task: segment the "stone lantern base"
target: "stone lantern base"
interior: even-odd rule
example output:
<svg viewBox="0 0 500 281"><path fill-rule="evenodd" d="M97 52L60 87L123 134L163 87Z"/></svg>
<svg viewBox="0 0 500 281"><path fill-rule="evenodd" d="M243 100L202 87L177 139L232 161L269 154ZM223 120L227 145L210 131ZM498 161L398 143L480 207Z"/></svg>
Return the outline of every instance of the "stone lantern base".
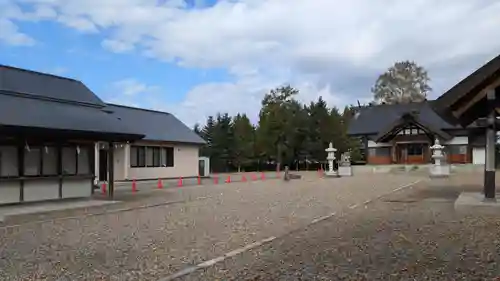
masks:
<svg viewBox="0 0 500 281"><path fill-rule="evenodd" d="M435 165L435 164L430 166L430 177L434 178L438 178L449 177L450 173L450 166L448 165Z"/></svg>
<svg viewBox="0 0 500 281"><path fill-rule="evenodd" d="M338 173L338 171L335 171L335 170L331 172L330 171L326 171L325 173L325 177L330 178L336 178L340 177Z"/></svg>

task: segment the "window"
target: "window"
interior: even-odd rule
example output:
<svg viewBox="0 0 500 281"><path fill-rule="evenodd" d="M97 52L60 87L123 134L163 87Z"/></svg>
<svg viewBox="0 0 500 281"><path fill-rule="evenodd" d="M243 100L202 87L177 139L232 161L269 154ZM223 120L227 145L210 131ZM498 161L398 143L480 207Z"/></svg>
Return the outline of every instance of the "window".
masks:
<svg viewBox="0 0 500 281"><path fill-rule="evenodd" d="M369 154L370 155L368 156L387 157L391 156L391 148L389 147L379 147L375 148L369 148L368 152Z"/></svg>
<svg viewBox="0 0 500 281"><path fill-rule="evenodd" d="M138 147L135 146L131 146L130 149L130 166L133 167L137 167L138 165Z"/></svg>
<svg viewBox="0 0 500 281"><path fill-rule="evenodd" d="M147 147L146 150L146 166L149 167L153 167L153 158L154 152L152 147Z"/></svg>
<svg viewBox="0 0 500 281"><path fill-rule="evenodd" d="M130 167L173 167L174 163L173 156L173 148L169 147L154 147L136 146L132 146L130 152Z"/></svg>
<svg viewBox="0 0 500 281"><path fill-rule="evenodd" d="M423 130L416 126L410 126L412 127L405 128L400 130L397 134L400 135L418 135L426 133Z"/></svg>
<svg viewBox="0 0 500 281"><path fill-rule="evenodd" d="M449 155L454 155L467 154L467 146L465 145L450 145L446 147L446 149Z"/></svg>
<svg viewBox="0 0 500 281"><path fill-rule="evenodd" d="M167 150L166 151L166 167L174 167L174 149L171 147L167 147L163 149Z"/></svg>
<svg viewBox="0 0 500 281"><path fill-rule="evenodd" d="M130 166L133 167L145 167L146 161L146 155L145 150L146 148L142 146L131 146L130 151Z"/></svg>
<svg viewBox="0 0 500 281"><path fill-rule="evenodd" d="M138 167L145 167L146 161L146 148L144 147L137 147L138 155Z"/></svg>
<svg viewBox="0 0 500 281"><path fill-rule="evenodd" d="M62 170L63 170L62 174L65 175L74 175L76 174L77 154L76 147L71 146L67 146L62 148Z"/></svg>
<svg viewBox="0 0 500 281"><path fill-rule="evenodd" d="M167 149L163 147L162 149L161 147L161 167L167 167Z"/></svg>
<svg viewBox="0 0 500 281"><path fill-rule="evenodd" d="M32 147L28 148L24 148L24 175L29 176L33 176L40 175L41 173L41 151L40 147Z"/></svg>
<svg viewBox="0 0 500 281"><path fill-rule="evenodd" d="M78 160L77 167L78 169L77 174L80 175L87 175L91 174L90 163L90 147L86 146L80 146L79 149L79 153L77 154Z"/></svg>
<svg viewBox="0 0 500 281"><path fill-rule="evenodd" d="M409 144L407 148L407 154L410 156L421 156L423 153L423 149L422 145L418 144Z"/></svg>
<svg viewBox="0 0 500 281"><path fill-rule="evenodd" d="M18 151L16 146L0 146L0 177L13 177L18 176Z"/></svg>
<svg viewBox="0 0 500 281"><path fill-rule="evenodd" d="M153 167L160 167L160 147L153 147Z"/></svg>
<svg viewBox="0 0 500 281"><path fill-rule="evenodd" d="M42 152L41 151L42 163L42 174L47 176L52 175L57 175L58 173L58 166L57 168L58 160L58 152L56 147L50 146L44 146Z"/></svg>

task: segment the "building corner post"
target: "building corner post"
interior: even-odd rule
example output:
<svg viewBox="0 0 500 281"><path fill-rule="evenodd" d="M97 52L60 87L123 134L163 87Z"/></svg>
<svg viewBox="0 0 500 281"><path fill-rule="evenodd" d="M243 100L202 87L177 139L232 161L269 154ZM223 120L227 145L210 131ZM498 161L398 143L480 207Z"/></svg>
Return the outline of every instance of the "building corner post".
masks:
<svg viewBox="0 0 500 281"><path fill-rule="evenodd" d="M495 157L496 135L496 128L495 123L496 123L495 100L495 89L488 91L487 95L488 111L489 111L487 120L488 125L486 131L486 159L484 177L484 192L485 200L495 200L496 191L495 182Z"/></svg>
<svg viewBox="0 0 500 281"><path fill-rule="evenodd" d="M109 198L113 198L114 194L114 144L113 142L109 142L108 157L108 171L109 169L108 176L109 187L108 194Z"/></svg>

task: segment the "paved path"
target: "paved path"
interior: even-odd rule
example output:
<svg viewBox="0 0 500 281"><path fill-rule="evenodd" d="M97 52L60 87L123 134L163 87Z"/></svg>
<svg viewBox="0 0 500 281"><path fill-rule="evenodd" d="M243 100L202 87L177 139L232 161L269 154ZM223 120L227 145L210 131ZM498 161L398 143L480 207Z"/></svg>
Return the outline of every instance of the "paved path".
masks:
<svg viewBox="0 0 500 281"><path fill-rule="evenodd" d="M163 196L171 198L173 191L178 198L190 198L186 202L96 216L89 216L66 220L58 220L41 224L30 224L7 228L0 228L0 280L152 280L156 281L195 265L269 237L278 237L309 224L314 220L334 212L341 213L355 206L418 180L410 176L375 175L368 177L361 177L319 180L313 173L303 179L289 182L274 181L238 183L224 185L167 190L155 193L154 200L167 200Z"/></svg>

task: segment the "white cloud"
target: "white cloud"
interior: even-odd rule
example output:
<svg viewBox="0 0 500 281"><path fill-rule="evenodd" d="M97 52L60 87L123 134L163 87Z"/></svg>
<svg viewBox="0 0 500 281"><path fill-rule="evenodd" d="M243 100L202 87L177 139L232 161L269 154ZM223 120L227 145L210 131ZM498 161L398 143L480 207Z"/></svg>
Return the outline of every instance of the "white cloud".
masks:
<svg viewBox="0 0 500 281"><path fill-rule="evenodd" d="M52 71L48 71L56 75L63 75L68 72L68 69L64 67L60 66L58 66L54 68L53 67Z"/></svg>
<svg viewBox="0 0 500 281"><path fill-rule="evenodd" d="M19 32L17 26L13 24L10 20L0 18L0 42L2 41L7 44L17 46L30 46L35 44L35 40L31 37L23 33Z"/></svg>
<svg viewBox="0 0 500 281"><path fill-rule="evenodd" d="M102 45L103 47L112 51L116 53L124 53L130 51L134 48L132 44L129 44L122 41L109 39L105 39L102 43Z"/></svg>
<svg viewBox="0 0 500 281"><path fill-rule="evenodd" d="M220 0L215 6L207 7L202 3L189 11L182 0L73 0L18 0L58 12L56 17L47 12L44 18L56 18L63 24L81 31L103 32L106 37L101 45L114 52L129 52L133 51L165 61L177 62L185 66L228 69L235 77L235 82L200 85L191 90L180 105L169 106L185 116L183 120L191 122L218 110L245 111L255 116L259 99L268 88L288 82L302 90L302 99L307 100L323 94L330 103L340 105L369 97L369 88L378 74L397 60L412 59L425 66L430 72L436 96L455 82L500 51L500 37L495 35L500 24L500 2L491 0L419 0L407 1L385 0L293 0ZM11 6L7 20L11 24L13 19L22 20L26 12ZM20 34L15 28L11 33Z"/></svg>
<svg viewBox="0 0 500 281"><path fill-rule="evenodd" d="M160 89L156 86L153 86L147 85L136 80L132 78L127 78L129 79L125 79L114 82L112 86L113 86L113 90L115 90L120 94L118 95L123 95L131 97L132 96L136 96L140 94L148 94L155 93Z"/></svg>

